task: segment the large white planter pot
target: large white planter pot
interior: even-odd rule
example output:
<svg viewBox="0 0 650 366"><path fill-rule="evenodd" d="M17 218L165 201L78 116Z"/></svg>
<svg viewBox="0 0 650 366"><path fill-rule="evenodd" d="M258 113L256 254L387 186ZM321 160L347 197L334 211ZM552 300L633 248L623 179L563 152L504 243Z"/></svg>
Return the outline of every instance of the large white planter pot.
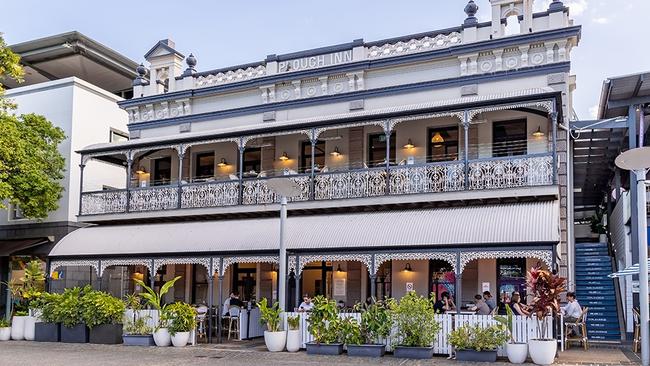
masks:
<svg viewBox="0 0 650 366"><path fill-rule="evenodd" d="M550 365L554 363L555 356L557 351L557 340L541 340L537 339L535 340L529 340L528 342L529 354L535 364L540 365Z"/></svg>
<svg viewBox="0 0 650 366"><path fill-rule="evenodd" d="M302 335L300 330L289 330L287 333L286 348L288 352L297 352L300 350L302 341Z"/></svg>
<svg viewBox="0 0 650 366"><path fill-rule="evenodd" d="M12 318L11 333L11 339L16 340L23 340L24 338L25 322L26 316L15 316Z"/></svg>
<svg viewBox="0 0 650 366"><path fill-rule="evenodd" d="M287 338L287 334L283 331L273 332L268 331L264 331L264 338L267 349L271 352L280 352L284 350Z"/></svg>
<svg viewBox="0 0 650 366"><path fill-rule="evenodd" d="M159 347L165 347L170 346L171 342L171 336L169 333L167 328L160 328L154 332L153 335L155 344Z"/></svg>
<svg viewBox="0 0 650 366"><path fill-rule="evenodd" d="M182 347L186 346L190 338L190 332L178 332L171 336L171 341L174 347Z"/></svg>
<svg viewBox="0 0 650 366"><path fill-rule="evenodd" d="M11 327L2 327L4 328L0 328L0 341L9 341L11 338Z"/></svg>
<svg viewBox="0 0 650 366"><path fill-rule="evenodd" d="M510 362L516 364L521 364L525 362L527 358L528 354L528 345L525 343L507 343L506 346L507 356Z"/></svg>
<svg viewBox="0 0 650 366"><path fill-rule="evenodd" d="M33 316L28 316L25 318L24 333L24 339L29 341L33 341L35 338L35 325L38 320L37 317Z"/></svg>

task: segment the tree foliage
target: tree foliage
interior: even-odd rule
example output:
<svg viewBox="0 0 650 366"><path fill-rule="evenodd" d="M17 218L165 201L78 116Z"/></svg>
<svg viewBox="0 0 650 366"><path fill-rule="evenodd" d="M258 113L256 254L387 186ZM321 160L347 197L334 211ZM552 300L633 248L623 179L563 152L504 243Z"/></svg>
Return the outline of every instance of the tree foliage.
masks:
<svg viewBox="0 0 650 366"><path fill-rule="evenodd" d="M43 116L32 114L15 115L12 111L16 106L4 97L4 89L2 80L9 78L22 82L23 70L19 63L20 58L8 48L0 33L0 127L2 131L0 135L0 208L6 208L6 203L18 205L25 217L40 219L47 217L48 212L58 209L58 202L61 197L63 189L59 182L64 176L65 158L58 152L58 146L66 138L63 130L55 126Z"/></svg>

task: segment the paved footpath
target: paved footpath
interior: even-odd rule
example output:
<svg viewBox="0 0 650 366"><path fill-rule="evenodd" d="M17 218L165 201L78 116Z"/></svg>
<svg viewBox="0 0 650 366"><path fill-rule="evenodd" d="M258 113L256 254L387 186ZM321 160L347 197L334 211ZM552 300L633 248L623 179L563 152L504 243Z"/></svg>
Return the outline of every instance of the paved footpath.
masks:
<svg viewBox="0 0 650 366"><path fill-rule="evenodd" d="M486 363L468 363L449 360L443 357L437 357L431 360L421 361L398 359L389 356L379 359L357 358L345 356L308 356L305 352L293 353L271 353L264 350L263 346L240 343L228 345L204 345L184 348L130 347L119 345L105 345L46 343L11 341L0 343L0 366L10 365L31 366L104 366L127 366L131 365L146 366L187 365L197 366L208 365L238 365L255 366L280 365L284 366L301 365L335 365L339 366L386 365L461 365L465 366L476 365L486 366ZM573 349L562 353L555 365L635 365L634 356L617 348L599 348L593 347L587 352L577 349ZM506 362L499 362L492 365L512 365Z"/></svg>

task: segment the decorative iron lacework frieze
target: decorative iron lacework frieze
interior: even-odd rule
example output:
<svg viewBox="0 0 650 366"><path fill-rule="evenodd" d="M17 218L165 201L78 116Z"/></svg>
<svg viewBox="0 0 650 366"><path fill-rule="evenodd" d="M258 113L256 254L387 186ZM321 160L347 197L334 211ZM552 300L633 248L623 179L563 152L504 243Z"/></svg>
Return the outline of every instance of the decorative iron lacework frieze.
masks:
<svg viewBox="0 0 650 366"><path fill-rule="evenodd" d="M545 110L549 113L552 113L554 111L553 102L549 100L541 101L525 102L513 104L497 105L480 108L469 110L469 120L471 121L477 115L481 113L498 111L529 107L536 107L541 108Z"/></svg>
<svg viewBox="0 0 650 366"><path fill-rule="evenodd" d="M116 191L86 192L81 194L81 214L86 215L112 213L123 213L126 209L126 205L127 195L125 190L118 190Z"/></svg>
<svg viewBox="0 0 650 366"><path fill-rule="evenodd" d="M287 268L288 272L294 271L294 273L297 273L296 268L297 270L297 258L293 256L289 256L288 259Z"/></svg>
<svg viewBox="0 0 650 366"><path fill-rule="evenodd" d="M513 258L526 258L530 257L540 259L550 268L552 267L552 250L496 250L494 251L461 252L460 261L460 268L459 273L463 272L466 265L473 260L484 259Z"/></svg>
<svg viewBox="0 0 650 366"><path fill-rule="evenodd" d="M221 263L221 268L219 268L219 275L223 275L230 265L237 263L279 263L279 256L236 256L234 257L224 257ZM215 260L219 260L216 257Z"/></svg>
<svg viewBox="0 0 650 366"><path fill-rule="evenodd" d="M397 56L406 54L422 52L454 46L462 43L462 35L456 31L448 34L439 34L433 37L426 36L421 38L409 40L405 42L401 41L393 43L389 43L379 46L373 46L368 49L368 58L372 59L386 57Z"/></svg>
<svg viewBox="0 0 650 366"><path fill-rule="evenodd" d="M298 258L297 270L297 274L301 275L304 268L307 264L312 262L319 261L356 261L360 262L366 266L370 271L372 267L372 254L320 254L318 255L303 255Z"/></svg>
<svg viewBox="0 0 650 366"><path fill-rule="evenodd" d="M103 273L108 267L115 266L119 266L138 265L145 266L151 273L151 260L142 258L118 258L116 259L102 259L100 263L99 270L99 276L102 277Z"/></svg>
<svg viewBox="0 0 650 366"><path fill-rule="evenodd" d="M168 258L154 259L154 264L153 273L155 274L163 265L176 264L198 264L204 266L209 274L212 270L211 265L211 257L176 257L174 258Z"/></svg>
<svg viewBox="0 0 650 366"><path fill-rule="evenodd" d="M50 263L50 276L60 267L69 267L76 266L74 267L88 266L92 267L95 271L96 274L99 274L99 260L80 259L78 260L52 260Z"/></svg>
<svg viewBox="0 0 650 366"><path fill-rule="evenodd" d="M239 188L239 181L219 181L215 182L209 182L197 184L186 185L181 187L181 208L193 208L216 207L232 206L238 204Z"/></svg>
<svg viewBox="0 0 650 366"><path fill-rule="evenodd" d="M390 169L390 194L393 195L440 192L449 192L458 191L464 189L465 182L464 175L464 163L447 163L443 164L438 164L422 166L398 166Z"/></svg>
<svg viewBox="0 0 650 366"><path fill-rule="evenodd" d="M550 154L544 156L513 158L493 159L470 162L468 169L468 189L473 190L496 189L533 186L546 185L552 184L553 178L553 158Z"/></svg>
<svg viewBox="0 0 650 366"><path fill-rule="evenodd" d="M457 270L457 253L451 252L415 252L401 253L397 252L395 253L381 253L375 255L374 264L374 268L371 274L375 275L382 264L391 260L426 260L437 259L445 261L449 263L455 273Z"/></svg>

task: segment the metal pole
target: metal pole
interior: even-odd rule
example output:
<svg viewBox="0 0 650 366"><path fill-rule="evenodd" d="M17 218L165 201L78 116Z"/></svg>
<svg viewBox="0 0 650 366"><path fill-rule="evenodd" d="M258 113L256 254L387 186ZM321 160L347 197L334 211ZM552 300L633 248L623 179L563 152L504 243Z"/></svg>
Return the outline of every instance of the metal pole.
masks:
<svg viewBox="0 0 650 366"><path fill-rule="evenodd" d="M647 220L647 213L645 187L646 170L637 170L635 172L638 196L637 203L637 218L639 261L640 313L641 319L640 323L641 333L641 342L642 364L644 366L650 365L650 345L649 341L650 337L649 321L650 303L648 296L649 295L648 282L648 257Z"/></svg>
<svg viewBox="0 0 650 366"><path fill-rule="evenodd" d="M391 138L392 130L390 129L389 122L386 122L385 136L386 148L386 159L385 163L386 175L386 189L385 194L388 195L390 194L390 150Z"/></svg>
<svg viewBox="0 0 650 366"><path fill-rule="evenodd" d="M207 339L208 343L212 343L213 318L213 313L214 283L213 285L214 279L214 271L209 272L208 285L208 314L207 312L208 322ZM210 267L212 268L212 264ZM212 263L212 258L211 261Z"/></svg>
<svg viewBox="0 0 650 366"><path fill-rule="evenodd" d="M79 208L78 215L82 215L82 202L83 188L84 172L85 164L81 163L83 164L79 164L80 170L80 181L79 190L80 188L79 194L80 192L79 199ZM82 159L83 161L83 156Z"/></svg>
<svg viewBox="0 0 650 366"><path fill-rule="evenodd" d="M239 167L238 171L239 175L239 205L243 205L243 171L244 157L245 147L240 145L239 150ZM242 142L239 143L242 144Z"/></svg>
<svg viewBox="0 0 650 366"><path fill-rule="evenodd" d="M311 149L310 184L310 200L315 200L315 149L317 142L317 140L313 137L315 137L315 133L313 129L312 129L310 142L311 144Z"/></svg>
<svg viewBox="0 0 650 366"><path fill-rule="evenodd" d="M463 120L462 124L464 132L464 144L463 153L464 175L464 180L465 190L469 189L469 162L468 164L469 158L469 128L470 124L469 113L466 109L463 114Z"/></svg>
<svg viewBox="0 0 650 366"><path fill-rule="evenodd" d="M11 307L12 303L12 297L11 290L9 285L11 282L11 262L9 258L9 256L7 259L8 263L7 282L6 291L7 293L6 300L5 317L7 321L11 321L11 315L12 311Z"/></svg>
<svg viewBox="0 0 650 366"><path fill-rule="evenodd" d="M558 116L558 112L555 111L551 113L552 133L552 146L553 168L553 184L558 184L558 167L557 144L557 130Z"/></svg>
<svg viewBox="0 0 650 366"><path fill-rule="evenodd" d="M280 224L279 253L279 270L278 293L279 307L282 311L286 311L286 296L287 274L287 257L285 241L285 227L287 216L287 199L285 196L281 196Z"/></svg>
<svg viewBox="0 0 650 366"><path fill-rule="evenodd" d="M133 160L130 158L127 159L126 184L126 195L125 212L129 213L130 209L130 194L131 176L132 166Z"/></svg>
<svg viewBox="0 0 650 366"><path fill-rule="evenodd" d="M217 319L218 323L217 327L218 335L218 342L221 343L222 339L222 314L223 310L221 308L223 305L223 277L224 277L222 273L218 273L218 294L219 302L217 308Z"/></svg>
<svg viewBox="0 0 650 366"><path fill-rule="evenodd" d="M177 204L177 208L181 208L182 204L182 185L183 165L184 156L185 156L184 152L180 152L183 150L183 145L179 148L182 149L178 152L178 156L179 162L178 167L179 171L178 172L177 185L178 195Z"/></svg>

